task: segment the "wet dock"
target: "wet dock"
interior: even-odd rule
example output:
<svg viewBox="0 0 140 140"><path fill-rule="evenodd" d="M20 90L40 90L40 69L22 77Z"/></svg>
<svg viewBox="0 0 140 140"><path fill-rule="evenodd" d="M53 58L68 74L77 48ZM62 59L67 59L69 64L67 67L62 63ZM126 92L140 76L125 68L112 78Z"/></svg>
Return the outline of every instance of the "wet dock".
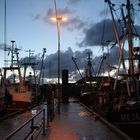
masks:
<svg viewBox="0 0 140 140"><path fill-rule="evenodd" d="M119 135L115 132L98 118L99 117L95 116L78 103L76 102L72 102L70 103L61 105L61 113L56 115L54 119L50 124L50 126L47 131L47 133L44 137L44 135L40 135L39 140L81 140L118 140L131 139L130 137L124 136Z"/></svg>
<svg viewBox="0 0 140 140"><path fill-rule="evenodd" d="M17 115L13 115L12 113L11 117L9 114L6 118L6 115L3 120L1 117L0 122L0 140L5 140L6 137L15 130L19 127L29 119L33 116L33 112L41 110L42 108L46 108L46 105L40 105L38 106L37 106L30 110L27 110L27 111L20 114L18 113ZM12 140L23 140L26 134L30 132L30 127L31 125L30 124L26 126L22 131L18 133L14 136L11 138L9 139Z"/></svg>
<svg viewBox="0 0 140 140"><path fill-rule="evenodd" d="M88 111L87 110L86 108L77 102L71 100L70 103L66 104L61 104L61 112L60 114L56 113L54 119L49 123L49 127L47 127L47 123L46 124L45 134L44 136L42 131L39 136L36 138L39 140L113 140L131 140L131 138L126 135L116 133L112 128L105 123L97 116ZM32 115L31 111L27 111L27 112L9 119L5 120L4 121L0 123L0 139L3 140L7 135L13 131L23 123L29 119ZM24 129L25 130L21 132L15 137L11 139L14 140L24 139L24 137L30 130L30 125L27 125ZM46 110L46 104L37 107L34 109L38 111L45 107ZM46 121L47 122L47 118L45 115ZM47 111L46 114L47 116Z"/></svg>

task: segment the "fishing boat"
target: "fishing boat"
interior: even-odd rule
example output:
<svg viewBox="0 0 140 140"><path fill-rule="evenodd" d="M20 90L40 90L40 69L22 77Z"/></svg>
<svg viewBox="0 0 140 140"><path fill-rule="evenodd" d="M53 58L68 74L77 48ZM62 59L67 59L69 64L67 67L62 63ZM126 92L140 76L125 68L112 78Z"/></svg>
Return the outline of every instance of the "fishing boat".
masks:
<svg viewBox="0 0 140 140"><path fill-rule="evenodd" d="M85 72L84 76L82 75L76 62L76 58L72 57L72 59L81 77L81 79L76 82L77 88L77 95L82 101L83 102L87 105L91 104L90 103L90 95L91 97L94 93L92 92L94 92L97 85L97 84L94 78L93 79L91 68L92 70L91 56L91 52L86 53L88 54L88 58L87 65L85 67Z"/></svg>
<svg viewBox="0 0 140 140"><path fill-rule="evenodd" d="M139 7L139 2L135 2L130 0L125 0L127 1L120 2L119 6L121 17L119 20L115 20L115 13L114 15L115 7L115 3L114 3L110 0L105 0L109 7L112 19L112 20L114 31L116 38L116 46L118 47L120 55L119 61L114 84L114 96L113 101L111 105L111 109L107 112L107 119L112 122L115 123L119 124L123 130L135 135L138 134L138 130L140 127L140 44L139 46L140 40L139 35L138 26L135 21L134 15L136 11L135 6ZM120 88L121 89L119 92L115 92L117 91L116 83L117 84L119 77L121 77ZM123 32L121 34L118 30L117 21L119 21L120 25L122 25ZM125 57L124 52L124 48L128 53L127 57ZM124 73L120 73L120 67L122 67Z"/></svg>
<svg viewBox="0 0 140 140"><path fill-rule="evenodd" d="M88 54L86 66L85 73L84 77L82 74L81 74L75 59L73 58L75 65L81 76L81 79L76 82L77 87L77 91L78 97L80 100L82 102L87 106L94 110L94 111L98 111L99 114L99 112L103 112L106 111L101 109L105 108L104 109L109 106L111 98L111 94L113 94L113 84L115 80L115 79L109 76L103 76L99 75L99 71L97 76L94 72L94 75L92 74L94 71L92 66L91 53L91 52L86 53ZM103 61L100 62L103 63ZM100 66L99 70L101 68Z"/></svg>
<svg viewBox="0 0 140 140"><path fill-rule="evenodd" d="M22 105L22 106L31 105L33 102L33 91L31 89L32 84L30 80L28 81L29 82L25 81L25 77L24 78L21 74L21 68L19 64L19 58L18 53L19 55L19 48L18 50L15 46L15 41L11 41L12 45L11 44L11 48L7 49L9 50L9 56L11 53L11 57L10 64L7 63L5 67L3 67L3 75L2 77L3 81L2 86L5 92L4 94L8 96L9 100L11 100L11 104ZM11 74L10 77L12 78L8 78L8 74L10 73ZM25 72L24 71L24 76L25 76ZM27 66L26 64L25 68L26 66ZM26 68L25 69L26 72ZM12 75L11 73L12 71Z"/></svg>
<svg viewBox="0 0 140 140"><path fill-rule="evenodd" d="M115 78L108 77L94 76L91 75L83 77L78 81L80 86L80 91L82 91L80 95L86 99L88 96L87 100L89 104L93 110L102 115L107 119L113 123L118 123L121 128L125 128L125 132L129 127L129 132L137 132L138 128L140 128L140 44L139 31L136 30L139 29L134 20L135 9L134 7L135 5L139 6L140 4L137 2L133 3L133 1L127 0L122 1L124 2L119 2L119 9L117 6L118 11L120 10L119 14L120 14L122 18L118 20L115 20L114 13L112 12L116 12L115 8L115 4L110 0L105 0L109 7L112 19L112 22L116 39L115 44L112 45L112 47L118 47L119 52L120 56L117 67L116 72ZM118 28L118 22L119 22L122 30L121 34ZM91 88L91 83L94 82L95 87ZM128 55L123 55L127 51ZM90 65L92 63L89 63L89 67ZM121 69L123 72L122 74ZM83 86L82 84L83 81Z"/></svg>

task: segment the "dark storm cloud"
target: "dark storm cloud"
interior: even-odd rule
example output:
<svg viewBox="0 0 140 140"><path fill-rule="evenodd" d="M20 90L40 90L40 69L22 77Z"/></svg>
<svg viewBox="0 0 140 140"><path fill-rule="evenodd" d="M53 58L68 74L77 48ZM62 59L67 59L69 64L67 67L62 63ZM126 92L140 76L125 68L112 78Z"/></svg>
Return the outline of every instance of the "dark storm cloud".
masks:
<svg viewBox="0 0 140 140"><path fill-rule="evenodd" d="M45 73L47 77L51 77L53 78L57 77L58 68L57 53L53 53L55 54L51 54L46 57L45 60L44 67L45 65ZM61 52L61 70L66 69L70 70L71 72L72 66L72 62L71 57L73 56L73 52L71 48L68 48L65 52Z"/></svg>
<svg viewBox="0 0 140 140"><path fill-rule="evenodd" d="M87 54L90 50L91 53L91 50L90 49L86 49L83 51L75 51L74 53L70 47L67 51L61 53L61 65L62 69L68 69L70 74L75 73L77 73L77 75L79 76L77 77L80 77L79 72L78 74L77 71L77 69L73 61L72 62L72 57L76 58L76 62L79 68L79 69L83 69L84 70L87 63Z"/></svg>
<svg viewBox="0 0 140 140"><path fill-rule="evenodd" d="M116 38L113 26L112 20L110 19L105 19L107 20L103 20L97 23L92 25L88 28L83 30L84 36L83 40L79 43L77 43L79 47L98 46L101 46L108 45L108 42L106 41L110 41L115 43L116 42ZM122 34L124 31L122 23L119 23L117 20L116 22L117 28L119 34L120 40L122 36ZM140 35L140 27L139 25L135 25L133 29L133 33L138 36Z"/></svg>
<svg viewBox="0 0 140 140"><path fill-rule="evenodd" d="M77 69L73 61L72 62L72 57L74 57L78 66L79 69L81 70L85 70L86 65L87 67L87 62L88 52L93 52L89 49L85 49L84 51L77 51L73 52L71 48L67 48L69 49L61 53L61 70L66 69L68 69L70 75L74 75L75 78L80 78L80 74L77 71ZM117 47L113 47L115 48L111 49L110 55L104 54L106 57L106 58L103 62L102 59L102 55L94 58L92 58L92 62L93 70L95 71L92 71L93 75L98 73L100 65L102 65L101 68L101 71L99 72L103 72L102 70L105 69L107 71L108 64L109 65L113 66L118 64L119 56L119 51ZM53 53L55 54L48 55L45 60L45 76L48 77L54 78L57 77L58 64L57 59L57 53ZM82 75L84 76L85 74L83 71Z"/></svg>
<svg viewBox="0 0 140 140"><path fill-rule="evenodd" d="M106 41L111 40L109 41L115 42L116 40L116 39L113 27L112 20L108 19L107 20L103 20L98 23L92 25L87 29L86 29L83 31L85 35L85 36L81 42L77 44L81 47L94 46L103 45L107 45L106 42ZM121 29L119 25L118 26L119 35L121 33Z"/></svg>
<svg viewBox="0 0 140 140"><path fill-rule="evenodd" d="M68 27L68 30L72 31L76 29L78 30L83 28L83 26L84 28L86 24L82 19L81 21L80 17L76 16L78 17L74 17L72 18L66 23Z"/></svg>
<svg viewBox="0 0 140 140"><path fill-rule="evenodd" d="M61 51L61 70L66 69L68 70L70 75L75 78L76 78L76 80L81 78L79 72L78 74L77 69L73 61L72 62L72 57L74 57L79 69L83 71L82 75L84 76L85 75L84 71L87 63L88 52L93 52L89 49L86 49L82 51L76 51L74 52L70 47L65 51ZM115 47L110 50L110 54L104 53L104 56L107 58L103 60L102 57L103 59L102 55L94 57L91 56L92 63L93 69L92 73L93 75L95 74L97 75L99 71L100 66L101 66L101 70L100 73L102 73L104 68L105 71L104 72L108 70L108 66L111 66L118 65L119 57L120 57L118 47ZM44 62L44 77L49 78L57 78L58 74L58 65L57 56L57 52L49 55L46 55ZM39 54L34 57L38 65L37 64L36 70L40 70L41 66L41 54ZM26 58L22 58L21 61L22 63L27 62L28 62L28 57L24 57ZM124 51L124 57L127 57L128 55L127 51Z"/></svg>
<svg viewBox="0 0 140 140"><path fill-rule="evenodd" d="M61 70L66 69L70 70L69 71L69 74L72 75L74 74L72 73L77 73L77 70L72 60L72 57L75 57L76 59L77 64L79 68L80 69L84 69L86 64L87 56L87 52L91 51L92 50L87 49L83 51L79 51L73 52L71 48L69 47L66 51L62 51L60 55L61 55ZM44 61L44 73L45 77L52 78L56 78L58 74L58 68L57 53L52 54L48 55L47 55ZM41 66L41 58L37 57L39 58L35 61L38 62L37 70L40 70ZM28 61L28 59L26 58L22 59L25 61L25 60ZM78 76L79 78L79 74L77 74Z"/></svg>

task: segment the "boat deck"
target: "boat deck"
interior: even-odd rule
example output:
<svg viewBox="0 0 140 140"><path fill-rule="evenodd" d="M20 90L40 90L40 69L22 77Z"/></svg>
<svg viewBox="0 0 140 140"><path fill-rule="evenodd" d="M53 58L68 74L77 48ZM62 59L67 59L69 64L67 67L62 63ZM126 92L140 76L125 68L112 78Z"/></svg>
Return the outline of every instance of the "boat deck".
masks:
<svg viewBox="0 0 140 140"><path fill-rule="evenodd" d="M39 136L39 140L81 140L121 140L126 138L123 138L113 131L106 125L100 120L99 121L97 117L95 120L95 117L83 107L83 106L76 102L69 102L71 103L61 105L61 113L56 115L54 119L50 124L50 126L47 130L47 134L45 135L41 135Z"/></svg>

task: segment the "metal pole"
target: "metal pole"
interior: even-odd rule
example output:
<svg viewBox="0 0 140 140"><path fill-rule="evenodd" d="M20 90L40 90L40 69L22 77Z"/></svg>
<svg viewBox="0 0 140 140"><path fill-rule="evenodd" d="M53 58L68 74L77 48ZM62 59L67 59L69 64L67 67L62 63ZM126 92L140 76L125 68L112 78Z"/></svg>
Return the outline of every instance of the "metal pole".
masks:
<svg viewBox="0 0 140 140"><path fill-rule="evenodd" d="M60 115L60 20L57 20L57 24L58 34L58 112Z"/></svg>
<svg viewBox="0 0 140 140"><path fill-rule="evenodd" d="M127 25L128 23L127 27L128 25L128 40L129 54L129 59L130 57L129 62L129 66L130 74L129 72L130 76L130 89L131 93L134 93L135 89L134 80L134 70L133 55L133 50L132 45L133 47L132 32L132 27L130 26L132 26L131 11L131 6L132 8L130 0L127 0L127 4L128 18Z"/></svg>
<svg viewBox="0 0 140 140"><path fill-rule="evenodd" d="M5 0L4 9L4 60L5 58L4 63L5 68L7 64L6 61L6 53L7 47L6 49L7 41L7 0Z"/></svg>

